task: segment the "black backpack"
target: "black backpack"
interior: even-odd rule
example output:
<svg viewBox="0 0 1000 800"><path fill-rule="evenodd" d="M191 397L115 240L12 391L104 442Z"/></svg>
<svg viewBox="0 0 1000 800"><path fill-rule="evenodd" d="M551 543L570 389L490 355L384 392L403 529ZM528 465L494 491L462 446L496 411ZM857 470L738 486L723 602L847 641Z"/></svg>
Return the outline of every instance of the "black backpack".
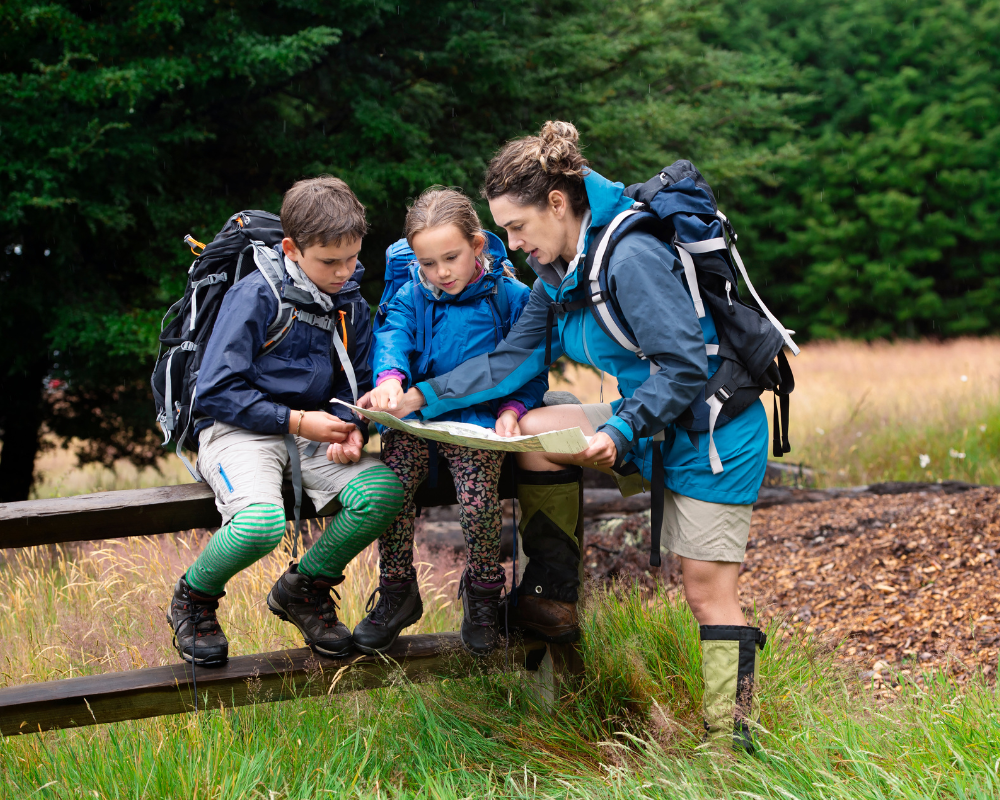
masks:
<svg viewBox="0 0 1000 800"><path fill-rule="evenodd" d="M269 326L266 341L258 356L270 351L280 343L297 320L332 332L331 347L336 353L357 397L357 392L351 359L355 349L355 325L341 312L331 312L330 316L316 315L300 310L297 303L307 304L312 300L307 293L294 286L282 286L285 274L284 259L273 249L284 237L279 217L268 212L249 210L234 214L209 244L205 245L188 236L184 239L196 256L188 272L188 280L184 295L168 309L161 326L159 353L151 380L158 422L164 435L164 447L174 441L177 453L196 481L202 478L182 451L186 449L197 452L194 411L198 372L225 293L241 279L260 269L279 302L279 312Z"/></svg>
<svg viewBox="0 0 1000 800"><path fill-rule="evenodd" d="M705 305L711 310L719 340L718 351L708 345L709 355L718 355L723 362L706 386L703 406L694 405L676 420L682 428L710 433L710 451L714 473L723 471L711 437L711 433L754 403L766 389L774 393L773 456L780 457L791 450L788 440L789 395L794 388L794 378L783 349L786 345L796 356L799 351L789 332L766 307L752 284L736 247L737 236L729 220L719 211L711 188L691 162L681 159L644 183L631 185L624 192L636 202L598 233L585 258L585 271L591 290L587 302L601 328L618 343L645 359L608 287L607 268L616 245L629 231L645 230L671 246L680 259L698 316L705 316ZM740 276L758 307L745 304L739 293ZM698 234L711 237L692 242L689 238ZM710 236L713 230L723 235Z"/></svg>

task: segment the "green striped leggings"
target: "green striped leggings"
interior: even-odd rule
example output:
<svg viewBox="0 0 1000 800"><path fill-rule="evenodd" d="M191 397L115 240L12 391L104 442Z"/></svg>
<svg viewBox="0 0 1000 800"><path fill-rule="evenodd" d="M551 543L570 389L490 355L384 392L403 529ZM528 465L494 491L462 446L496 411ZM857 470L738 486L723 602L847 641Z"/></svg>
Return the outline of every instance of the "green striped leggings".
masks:
<svg viewBox="0 0 1000 800"><path fill-rule="evenodd" d="M364 471L347 484L337 497L341 507L319 538L301 559L299 570L307 575L339 578L350 561L381 534L398 513L403 503L403 491L400 482L391 470L381 465ZM187 571L186 580L196 591L211 595L219 594L233 576L273 551L281 542L286 530L284 509L272 504L254 504L237 513L229 523L214 534L203 552Z"/></svg>

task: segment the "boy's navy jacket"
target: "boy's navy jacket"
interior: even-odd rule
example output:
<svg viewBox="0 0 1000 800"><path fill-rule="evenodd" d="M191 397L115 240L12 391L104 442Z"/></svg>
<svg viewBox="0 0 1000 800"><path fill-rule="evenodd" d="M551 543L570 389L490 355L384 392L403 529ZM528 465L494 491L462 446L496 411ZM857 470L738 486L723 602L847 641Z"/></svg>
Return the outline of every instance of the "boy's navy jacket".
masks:
<svg viewBox="0 0 1000 800"><path fill-rule="evenodd" d="M490 296L499 291L506 291L510 312L510 324L514 325L528 302L531 292L527 286L499 271L484 271L480 278L455 296L433 291L430 285L420 280L418 268L414 262L411 280L399 289L389 306L385 322L375 335L373 373L376 377L386 370L397 369L406 376L405 388L428 377L447 373L469 359L491 351L499 344L497 306ZM518 400L529 410L540 405L548 384L548 371L544 367L510 392L470 404L458 404L435 415L423 415L424 419L465 422L491 428L496 424L497 411L504 400ZM421 292L432 317L429 340L430 354L426 375L413 375L421 354L416 348L416 319L414 305L414 290Z"/></svg>
<svg viewBox="0 0 1000 800"><path fill-rule="evenodd" d="M367 440L367 423L339 404L329 402L332 396L353 404L350 384L335 355L331 358L331 333L297 321L277 347L262 356L257 355L265 343L266 331L278 312L278 301L261 272L256 270L238 282L225 294L197 380L196 416L211 418L198 424L196 431L218 421L263 434L288 434L290 410L324 410L348 422L355 423ZM352 358L360 395L371 389L370 353L373 341L369 306L360 293L360 283L365 269L359 264L351 279L333 296L334 314L342 310L353 323L357 346ZM325 312L316 304L302 305L302 310L321 315ZM292 282L286 274L281 290Z"/></svg>
<svg viewBox="0 0 1000 800"><path fill-rule="evenodd" d="M587 306L564 314L553 331L552 360L565 353L578 362L590 364L616 377L621 398L611 403L613 416L598 429L615 441L620 465L634 463L649 482L652 472L650 436L664 430L663 461L666 487L680 494L708 502L732 504L754 503L763 479L769 438L766 414L759 400L714 433L724 472L713 476L709 459L707 434L677 428L674 421L704 395L706 380L721 366L718 355L707 355L708 347L719 342L711 312L699 320L685 282L682 264L673 248L648 233L636 231L625 234L612 253L608 269L608 286L624 320L648 360L641 359L606 334ZM501 346L461 365L460 369L417 383L427 402L420 414L434 418L458 406L510 395L545 369L545 341L550 303L570 303L582 299L590 291L582 257L575 269L561 271L528 258L537 275L529 302ZM584 179L592 216L582 251L586 251L615 216L633 206L621 183L613 183L591 170ZM695 211L677 227L683 241L699 241L723 234L718 219L706 224ZM675 188L697 207L697 188L692 181L681 181Z"/></svg>

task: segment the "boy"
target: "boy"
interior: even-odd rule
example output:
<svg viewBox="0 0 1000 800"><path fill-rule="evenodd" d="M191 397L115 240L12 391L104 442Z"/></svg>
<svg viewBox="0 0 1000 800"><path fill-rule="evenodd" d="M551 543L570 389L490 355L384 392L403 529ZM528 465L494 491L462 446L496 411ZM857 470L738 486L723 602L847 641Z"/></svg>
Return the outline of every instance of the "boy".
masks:
<svg viewBox="0 0 1000 800"><path fill-rule="evenodd" d="M368 426L343 406L328 402L332 396L353 402L349 373L341 364L331 339L353 323L357 344L351 361L359 393L371 390L369 355L372 344L369 307L358 289L364 269L356 261L366 229L365 210L346 183L329 175L297 182L284 196L280 217L285 238L275 249L283 260L286 273L278 292L305 314L291 322L279 344L264 354L259 354L280 305L264 273L257 269L226 292L205 353L197 383L196 408L199 471L214 491L223 523L195 562L177 582L167 617L174 631L174 645L183 659L204 666L220 666L228 661L228 643L215 614L228 579L277 548L286 530L281 484L300 465L302 486L322 515L334 514L330 525L298 563L292 563L270 591L266 601L271 612L296 625L313 651L332 658L348 655L354 646L350 630L340 621L330 590L344 580L344 566L383 532L402 506L402 487L392 470L362 452ZM315 322L328 319L338 321L332 332Z"/></svg>

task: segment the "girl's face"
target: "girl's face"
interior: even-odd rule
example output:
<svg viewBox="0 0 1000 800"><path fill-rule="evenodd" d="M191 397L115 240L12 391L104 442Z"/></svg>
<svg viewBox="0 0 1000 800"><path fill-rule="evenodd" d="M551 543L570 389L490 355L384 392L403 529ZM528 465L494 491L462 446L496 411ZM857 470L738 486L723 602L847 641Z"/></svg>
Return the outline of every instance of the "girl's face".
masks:
<svg viewBox="0 0 1000 800"><path fill-rule="evenodd" d="M496 224L507 231L509 249L514 250L521 249L529 256L533 256L540 264L551 264L561 255L568 263L576 254L576 246L579 236L581 219L572 213L565 195L557 190L550 193L547 204L541 208L533 204L520 205L514 196L509 194L489 200L489 205Z"/></svg>
<svg viewBox="0 0 1000 800"><path fill-rule="evenodd" d="M422 230L413 236L412 246L423 274L432 285L449 295L459 295L476 276L479 270L475 259L481 254L485 244L485 237L478 233L471 243L456 225L448 224Z"/></svg>

